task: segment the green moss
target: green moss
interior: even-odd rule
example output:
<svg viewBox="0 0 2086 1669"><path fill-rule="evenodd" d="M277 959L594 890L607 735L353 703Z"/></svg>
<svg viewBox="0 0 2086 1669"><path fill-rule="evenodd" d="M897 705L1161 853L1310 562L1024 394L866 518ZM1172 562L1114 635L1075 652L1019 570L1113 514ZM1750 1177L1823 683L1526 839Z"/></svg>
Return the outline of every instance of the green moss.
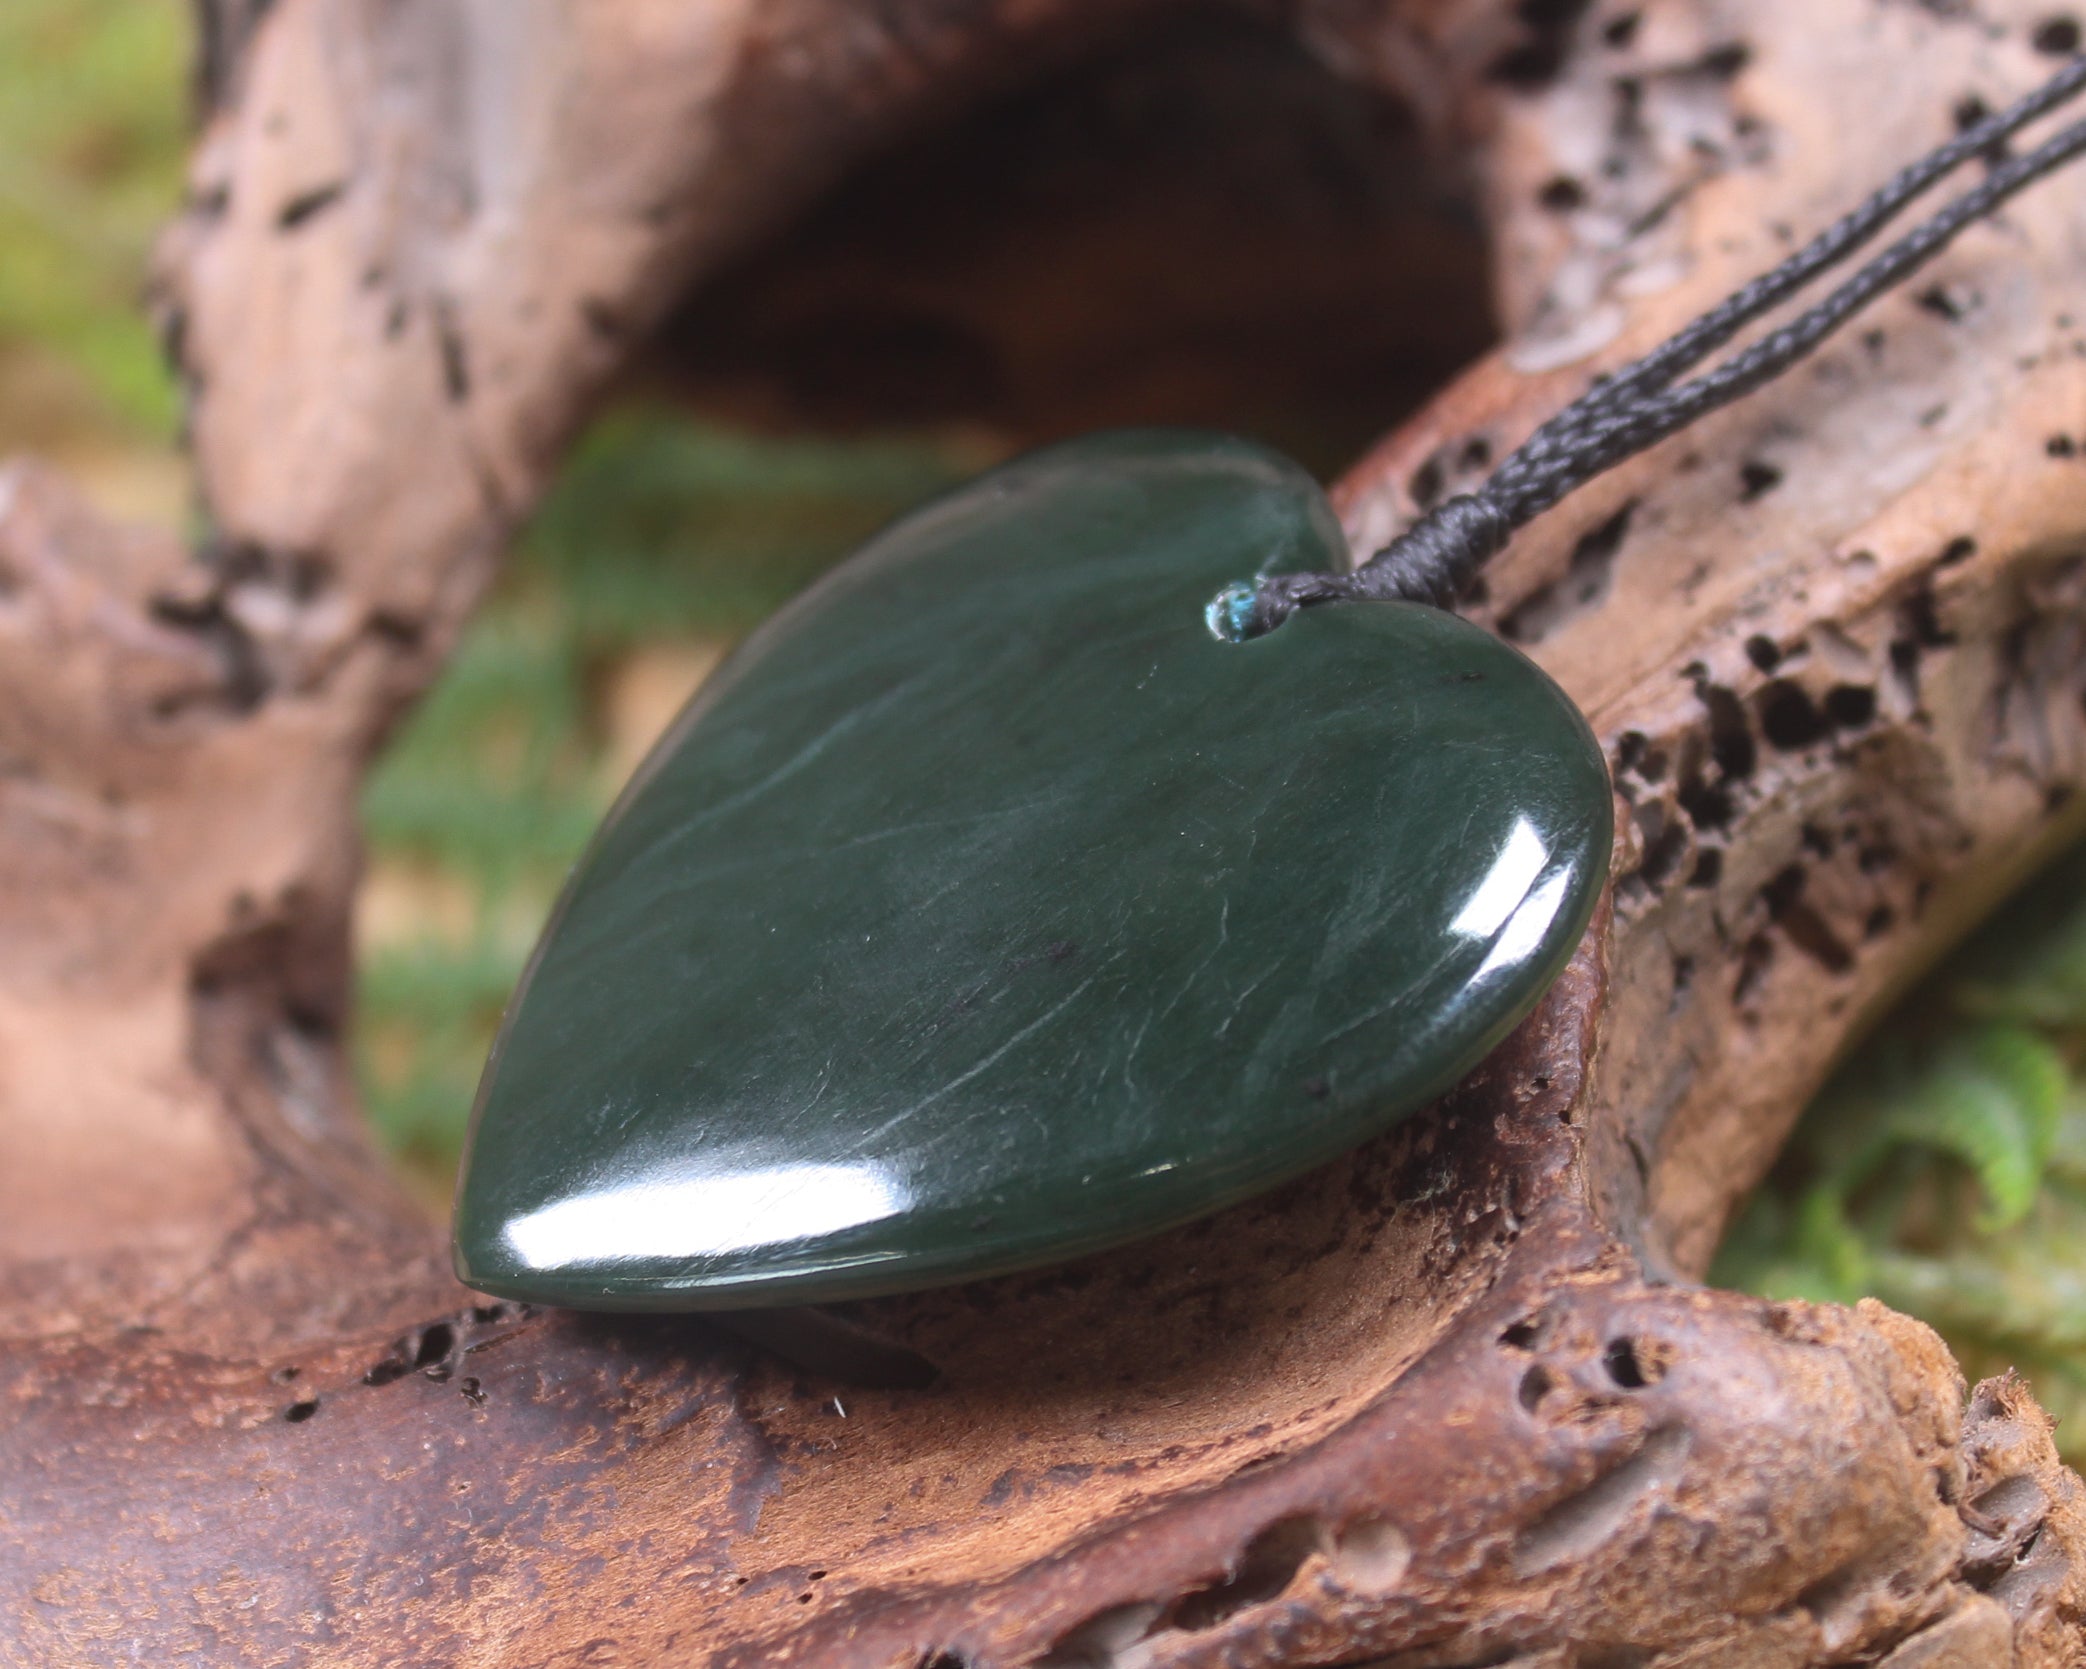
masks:
<svg viewBox="0 0 2086 1669"><path fill-rule="evenodd" d="M1847 1302L1871 1294L1938 1327L1975 1375L2014 1366L2028 1373L2053 1413L2086 1412L2086 850L2062 860L1994 918L1844 1066L1807 1113L1773 1174L1727 1239L1711 1279L1763 1293ZM2058 1434L2072 1456L2086 1455L2086 1433L2073 1421Z"/></svg>

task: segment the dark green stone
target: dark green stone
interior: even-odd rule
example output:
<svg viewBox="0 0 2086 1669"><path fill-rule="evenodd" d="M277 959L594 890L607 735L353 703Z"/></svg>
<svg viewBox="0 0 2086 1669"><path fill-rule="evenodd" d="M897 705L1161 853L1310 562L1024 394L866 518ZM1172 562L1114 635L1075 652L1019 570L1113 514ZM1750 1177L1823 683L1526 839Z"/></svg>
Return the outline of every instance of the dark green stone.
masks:
<svg viewBox="0 0 2086 1669"><path fill-rule="evenodd" d="M1390 1126L1470 1069L1536 1001L1584 932L1611 838L1608 779L1588 727L1560 691L1514 649L1453 616L1410 605L1357 604L1311 609L1250 644L1218 642L1203 613L1220 586L1262 570L1337 566L1341 535L1318 488L1287 460L1246 443L1192 434L1101 436L1032 455L904 519L770 623L717 673L666 735L581 864L510 1009L481 1088L460 1185L455 1250L463 1279L492 1293L589 1308L703 1309L820 1301L918 1287L1062 1259L1157 1230L1271 1186Z"/></svg>

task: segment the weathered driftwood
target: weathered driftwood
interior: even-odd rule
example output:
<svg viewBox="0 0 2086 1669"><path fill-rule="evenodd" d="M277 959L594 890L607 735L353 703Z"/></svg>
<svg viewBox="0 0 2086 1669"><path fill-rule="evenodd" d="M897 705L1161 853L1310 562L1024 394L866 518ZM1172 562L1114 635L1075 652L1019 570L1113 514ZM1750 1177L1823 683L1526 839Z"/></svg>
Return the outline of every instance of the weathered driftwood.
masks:
<svg viewBox="0 0 2086 1669"><path fill-rule="evenodd" d="M788 1368L696 1320L607 1321L472 1303L369 1149L342 1081L354 786L389 722L432 675L572 425L645 328L716 264L773 232L855 156L1128 26L1143 9L1091 0L427 5L225 0L192 199L166 249L159 301L191 387L210 559L103 524L32 467L0 486L0 1659L24 1663L1059 1665L1981 1666L2077 1663L2086 1608L2086 1499L2021 1385L1964 1386L1932 1333L1883 1309L1770 1304L1687 1285L1838 1048L2026 865L2086 818L2086 568L2086 186L2051 182L1786 383L1619 472L1544 519L1500 562L1475 613L1524 641L1581 701L1611 752L1625 825L1612 901L1567 978L1508 1045L1440 1108L1328 1170L1206 1224L1069 1269L859 1308L943 1369L927 1390L861 1391ZM1405 99L1483 203L1509 337L1346 477L1343 508L1363 544L1945 132L1961 102L2026 86L2066 34L2037 4L1664 0L1638 5L1306 0L1278 16L1341 74Z"/></svg>

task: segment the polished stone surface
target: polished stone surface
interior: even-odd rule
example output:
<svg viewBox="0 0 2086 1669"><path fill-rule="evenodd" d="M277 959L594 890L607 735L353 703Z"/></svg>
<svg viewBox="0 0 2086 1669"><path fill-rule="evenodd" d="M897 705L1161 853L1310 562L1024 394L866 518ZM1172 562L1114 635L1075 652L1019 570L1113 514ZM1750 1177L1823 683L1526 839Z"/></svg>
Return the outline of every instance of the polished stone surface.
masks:
<svg viewBox="0 0 2086 1669"><path fill-rule="evenodd" d="M1456 617L1406 604L1349 604L1308 611L1251 643L1218 642L1203 615L1220 586L1262 570L1336 566L1341 537L1318 487L1278 455L1208 435L1101 435L1030 456L908 516L776 618L720 668L662 741L586 855L514 1000L482 1084L460 1185L455 1248L462 1277L488 1292L585 1308L700 1309L814 1302L924 1286L1061 1259L1160 1229L1266 1188L1393 1124L1465 1074L1536 1001L1581 937L1606 868L1612 812L1602 757L1577 710L1517 651Z"/></svg>

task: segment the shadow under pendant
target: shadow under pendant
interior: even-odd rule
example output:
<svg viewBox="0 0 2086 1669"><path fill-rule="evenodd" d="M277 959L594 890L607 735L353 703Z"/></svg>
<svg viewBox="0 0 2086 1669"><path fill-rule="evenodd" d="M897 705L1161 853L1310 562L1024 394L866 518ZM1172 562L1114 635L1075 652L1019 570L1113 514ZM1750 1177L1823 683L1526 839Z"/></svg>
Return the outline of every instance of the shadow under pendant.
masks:
<svg viewBox="0 0 2086 1669"><path fill-rule="evenodd" d="M464 1154L454 1237L459 1274L490 1293L587 1309L725 1310L865 1297L1043 1265L1152 1233L1271 1187L1395 1124L1467 1073L1535 1003L1579 943L1607 871L1613 810L1604 760L1581 714L1548 677L1508 644L1451 614L1405 602L1361 602L1305 611L1250 642L1225 641L1204 618L1211 596L1243 575L1339 568L1345 540L1318 485L1286 458L1244 441L1188 432L1096 435L1029 455L903 518L769 622L712 677L657 745L578 866L511 1003L483 1077Z"/></svg>

